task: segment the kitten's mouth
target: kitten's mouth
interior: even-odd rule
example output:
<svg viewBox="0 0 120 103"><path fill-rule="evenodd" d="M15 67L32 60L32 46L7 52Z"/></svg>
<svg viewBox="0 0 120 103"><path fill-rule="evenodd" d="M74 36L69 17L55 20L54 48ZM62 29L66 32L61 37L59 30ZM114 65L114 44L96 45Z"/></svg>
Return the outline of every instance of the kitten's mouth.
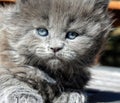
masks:
<svg viewBox="0 0 120 103"><path fill-rule="evenodd" d="M50 60L62 60L60 58L56 56L53 56L48 59Z"/></svg>
<svg viewBox="0 0 120 103"><path fill-rule="evenodd" d="M47 60L52 61L53 61L56 62L54 61L60 62L64 61L59 57L55 55L53 56L52 56Z"/></svg>

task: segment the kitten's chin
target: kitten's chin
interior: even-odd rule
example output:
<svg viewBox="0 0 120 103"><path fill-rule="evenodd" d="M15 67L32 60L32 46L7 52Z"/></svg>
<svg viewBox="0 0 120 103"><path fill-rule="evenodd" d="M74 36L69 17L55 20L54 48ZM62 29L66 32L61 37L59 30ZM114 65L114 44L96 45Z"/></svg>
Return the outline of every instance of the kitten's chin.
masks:
<svg viewBox="0 0 120 103"><path fill-rule="evenodd" d="M60 69L63 65L62 61L59 59L49 59L47 62L47 66L51 68L52 69Z"/></svg>

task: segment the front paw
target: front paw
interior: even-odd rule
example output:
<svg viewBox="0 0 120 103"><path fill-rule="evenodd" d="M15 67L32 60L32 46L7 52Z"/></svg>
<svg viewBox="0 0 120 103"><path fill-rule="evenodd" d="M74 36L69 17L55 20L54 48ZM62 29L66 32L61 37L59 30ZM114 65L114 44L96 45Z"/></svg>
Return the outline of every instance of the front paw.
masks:
<svg viewBox="0 0 120 103"><path fill-rule="evenodd" d="M6 90L1 94L0 95L0 103L44 103L44 101L41 95L37 94L38 93L33 90L28 90L30 89L27 90L23 88L19 88L15 89L13 88L11 88Z"/></svg>
<svg viewBox="0 0 120 103"><path fill-rule="evenodd" d="M60 95L57 99L56 97L53 101L53 103L85 103L85 97L83 93L62 93L62 95Z"/></svg>

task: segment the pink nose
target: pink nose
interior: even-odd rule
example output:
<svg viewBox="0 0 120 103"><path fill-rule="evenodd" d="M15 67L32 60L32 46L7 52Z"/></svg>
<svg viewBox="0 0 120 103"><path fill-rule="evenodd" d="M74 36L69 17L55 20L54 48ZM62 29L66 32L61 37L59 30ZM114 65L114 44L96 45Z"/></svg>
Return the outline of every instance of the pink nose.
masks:
<svg viewBox="0 0 120 103"><path fill-rule="evenodd" d="M54 47L56 48L51 48L51 50L55 53L61 50L63 48L61 47Z"/></svg>

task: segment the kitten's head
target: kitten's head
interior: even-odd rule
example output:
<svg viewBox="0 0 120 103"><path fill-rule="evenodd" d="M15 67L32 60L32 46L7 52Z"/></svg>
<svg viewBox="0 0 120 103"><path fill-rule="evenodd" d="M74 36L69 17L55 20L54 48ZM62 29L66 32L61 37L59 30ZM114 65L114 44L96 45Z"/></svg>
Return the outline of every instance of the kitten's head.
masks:
<svg viewBox="0 0 120 103"><path fill-rule="evenodd" d="M101 47L103 41L107 36L107 35L110 30L110 28L109 23L110 25L109 18L107 12L107 5L109 1L110 0L18 0L16 5L12 11L8 14L6 14L8 17L6 21L8 36L11 47L18 53L22 56L25 56L27 62L34 64L43 64L53 69L57 69L66 66L70 66L83 67L87 66L93 62L93 60Z"/></svg>

